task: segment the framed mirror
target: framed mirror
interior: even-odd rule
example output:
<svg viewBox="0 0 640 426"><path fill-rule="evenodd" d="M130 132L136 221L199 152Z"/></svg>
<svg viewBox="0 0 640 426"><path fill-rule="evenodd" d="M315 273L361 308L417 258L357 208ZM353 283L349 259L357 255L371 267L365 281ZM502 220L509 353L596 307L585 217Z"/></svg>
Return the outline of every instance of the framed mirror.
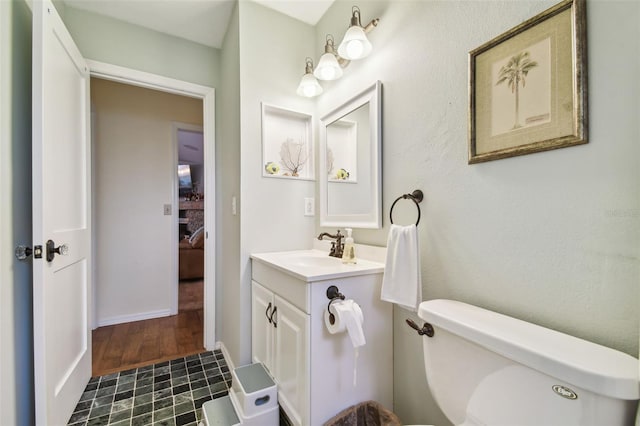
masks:
<svg viewBox="0 0 640 426"><path fill-rule="evenodd" d="M381 228L381 189L381 82L376 83L321 118L319 147L320 225L328 227Z"/></svg>

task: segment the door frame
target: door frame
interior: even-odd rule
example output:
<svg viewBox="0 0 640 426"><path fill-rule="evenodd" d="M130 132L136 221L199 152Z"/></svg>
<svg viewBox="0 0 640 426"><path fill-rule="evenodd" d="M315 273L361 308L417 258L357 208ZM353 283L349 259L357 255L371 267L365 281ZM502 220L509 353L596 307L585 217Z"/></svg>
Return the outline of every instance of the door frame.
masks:
<svg viewBox="0 0 640 426"><path fill-rule="evenodd" d="M216 239L215 228L215 124L215 92L214 88L115 65L87 59L86 61L89 67L91 76L126 84L199 99L203 101L203 119L204 161L206 172L204 178L205 226L205 263L204 286L204 332L203 341L205 349L213 350L215 346L215 275L215 243ZM96 301L93 295L93 328L97 327L97 321L95 305ZM95 270L91 273L95 278ZM172 213L177 215L175 208ZM177 251L177 240L175 246Z"/></svg>

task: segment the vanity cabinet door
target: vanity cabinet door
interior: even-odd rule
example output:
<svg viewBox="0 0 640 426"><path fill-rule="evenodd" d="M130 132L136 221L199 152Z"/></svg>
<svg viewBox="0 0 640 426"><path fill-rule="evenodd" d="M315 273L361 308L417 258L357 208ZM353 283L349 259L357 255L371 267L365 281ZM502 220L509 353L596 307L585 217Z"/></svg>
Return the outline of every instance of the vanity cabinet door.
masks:
<svg viewBox="0 0 640 426"><path fill-rule="evenodd" d="M274 329L271 318L274 307L274 293L254 281L252 283L252 361L256 363L260 362L274 375L273 360L273 351Z"/></svg>
<svg viewBox="0 0 640 426"><path fill-rule="evenodd" d="M275 304L278 310L274 316L275 344L274 352L275 372L275 377L278 384L280 405L284 407L292 422L297 425L308 424L309 414L309 376L310 354L309 330L310 324L309 315L294 306L275 294Z"/></svg>

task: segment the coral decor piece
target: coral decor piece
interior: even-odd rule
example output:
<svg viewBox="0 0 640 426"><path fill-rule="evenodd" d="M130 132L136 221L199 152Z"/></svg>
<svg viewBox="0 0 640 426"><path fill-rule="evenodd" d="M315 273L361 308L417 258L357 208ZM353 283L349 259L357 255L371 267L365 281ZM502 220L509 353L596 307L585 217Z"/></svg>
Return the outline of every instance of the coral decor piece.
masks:
<svg viewBox="0 0 640 426"><path fill-rule="evenodd" d="M326 159L327 169L327 175L331 175L334 167L334 156L333 152L331 148L327 147Z"/></svg>
<svg viewBox="0 0 640 426"><path fill-rule="evenodd" d="M295 142L292 138L288 138L281 144L280 154L282 167L290 172L284 174L288 176L298 177L300 172L304 167L308 160L308 151L304 142Z"/></svg>

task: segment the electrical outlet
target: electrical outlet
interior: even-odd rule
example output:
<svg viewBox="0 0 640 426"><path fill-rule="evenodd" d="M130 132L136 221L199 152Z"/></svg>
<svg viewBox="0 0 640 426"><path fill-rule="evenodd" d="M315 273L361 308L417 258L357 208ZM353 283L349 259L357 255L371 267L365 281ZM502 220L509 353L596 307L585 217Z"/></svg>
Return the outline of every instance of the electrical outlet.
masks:
<svg viewBox="0 0 640 426"><path fill-rule="evenodd" d="M164 215L171 215L172 213L172 205L170 204L164 204L163 211L164 209Z"/></svg>
<svg viewBox="0 0 640 426"><path fill-rule="evenodd" d="M231 209L232 207L232 214L233 216L237 215L237 200L236 196L232 196Z"/></svg>
<svg viewBox="0 0 640 426"><path fill-rule="evenodd" d="M304 216L314 216L315 214L315 205L314 198L304 198Z"/></svg>

